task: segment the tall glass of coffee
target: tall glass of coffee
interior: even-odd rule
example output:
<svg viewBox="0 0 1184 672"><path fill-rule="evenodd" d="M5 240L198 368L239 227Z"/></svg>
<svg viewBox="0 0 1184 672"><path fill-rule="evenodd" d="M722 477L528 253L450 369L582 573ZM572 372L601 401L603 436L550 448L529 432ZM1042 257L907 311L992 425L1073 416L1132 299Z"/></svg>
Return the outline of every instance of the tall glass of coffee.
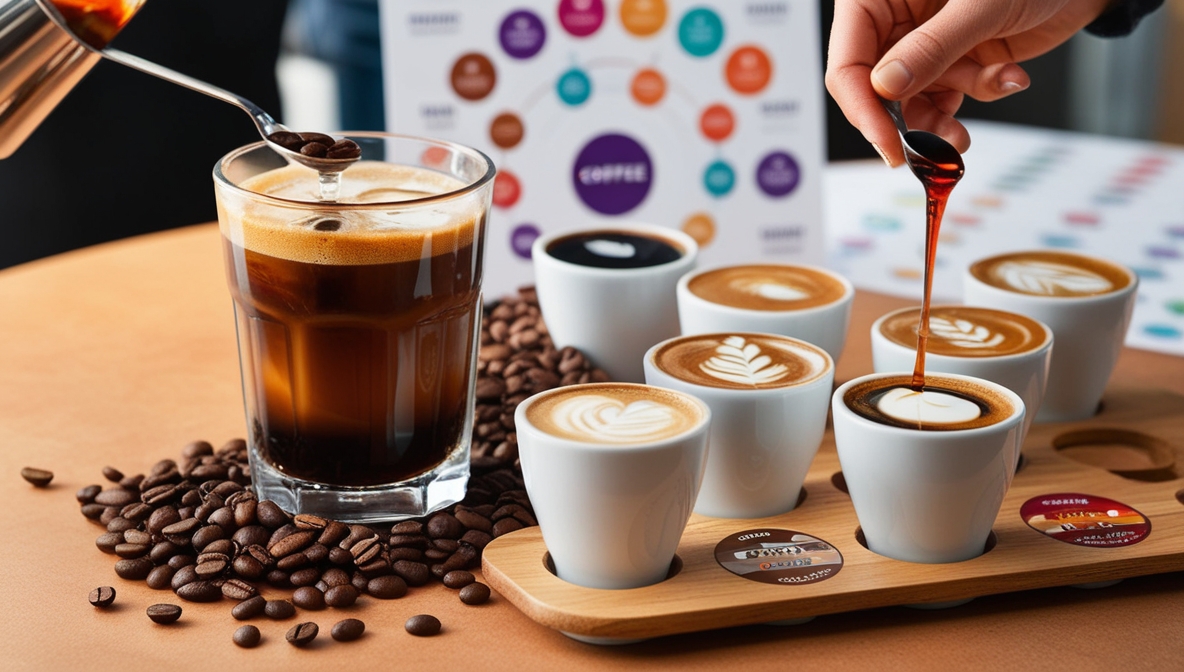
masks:
<svg viewBox="0 0 1184 672"><path fill-rule="evenodd" d="M420 515L463 498L467 481L476 357L479 341L483 244L495 170L489 158L475 150L446 142L377 133L349 134L363 148L361 161L342 174L337 199L321 201L323 176L303 166L289 164L260 142L235 150L215 165L214 177L228 283L234 302L253 483L258 494L288 510L359 522Z"/></svg>

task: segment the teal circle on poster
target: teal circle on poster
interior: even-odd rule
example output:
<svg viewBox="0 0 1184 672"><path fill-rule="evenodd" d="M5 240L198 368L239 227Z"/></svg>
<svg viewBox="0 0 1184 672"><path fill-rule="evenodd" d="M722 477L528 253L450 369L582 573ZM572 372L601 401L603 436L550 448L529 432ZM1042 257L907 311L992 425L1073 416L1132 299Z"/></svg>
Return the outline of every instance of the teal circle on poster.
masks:
<svg viewBox="0 0 1184 672"><path fill-rule="evenodd" d="M718 14L710 9L700 7L688 11L681 19L678 30L678 36L680 44L687 53L695 57L705 57L714 53L721 46L724 36L724 25Z"/></svg>
<svg viewBox="0 0 1184 672"><path fill-rule="evenodd" d="M729 164L721 160L717 160L708 166L703 174L704 187L712 196L721 197L729 193L735 185L735 172Z"/></svg>
<svg viewBox="0 0 1184 672"><path fill-rule="evenodd" d="M559 79L556 85L556 90L559 97L564 103L570 106L578 106L587 101L591 94L591 81L585 72L577 68L572 68L564 73Z"/></svg>

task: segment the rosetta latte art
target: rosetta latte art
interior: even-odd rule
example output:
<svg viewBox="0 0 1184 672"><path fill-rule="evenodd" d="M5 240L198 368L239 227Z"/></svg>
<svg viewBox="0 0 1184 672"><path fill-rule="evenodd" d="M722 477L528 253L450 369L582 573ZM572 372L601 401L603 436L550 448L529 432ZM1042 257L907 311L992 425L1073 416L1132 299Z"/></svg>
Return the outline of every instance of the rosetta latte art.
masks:
<svg viewBox="0 0 1184 672"><path fill-rule="evenodd" d="M583 394L561 401L553 407L551 420L557 427L570 435L598 442L629 444L646 442L666 438L679 420L677 412L668 406L649 400L635 401L627 404L617 399L593 394Z"/></svg>
<svg viewBox="0 0 1184 672"><path fill-rule="evenodd" d="M1029 293L1047 295L1085 295L1101 293L1112 289L1113 285L1108 279L1101 275L1088 270L1071 266L1043 261L1025 260L1000 263L995 272L1000 281L1017 290Z"/></svg>
<svg viewBox="0 0 1184 672"><path fill-rule="evenodd" d="M998 346L1006 339L1003 334L993 332L988 328L964 319L957 319L951 320L936 316L930 316L930 329L931 335L942 339L952 345L969 349L993 348Z"/></svg>
<svg viewBox="0 0 1184 672"><path fill-rule="evenodd" d="M787 376L789 368L782 364L772 364L772 359L767 355L763 355L759 346L753 343L748 343L742 336L729 336L715 349L716 355L700 364L700 369L706 374L718 379L735 383L755 385L771 383Z"/></svg>

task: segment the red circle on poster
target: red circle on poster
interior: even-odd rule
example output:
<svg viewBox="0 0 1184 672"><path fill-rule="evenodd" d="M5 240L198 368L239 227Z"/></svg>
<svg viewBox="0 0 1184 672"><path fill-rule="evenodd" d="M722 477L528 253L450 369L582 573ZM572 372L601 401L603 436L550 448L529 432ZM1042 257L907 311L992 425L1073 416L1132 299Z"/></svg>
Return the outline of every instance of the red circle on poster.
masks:
<svg viewBox="0 0 1184 672"><path fill-rule="evenodd" d="M1111 499L1078 493L1056 493L1034 497L1025 502L1020 509L1021 518L1032 528L1062 542L1080 546L1107 548L1129 546L1141 541L1151 533L1151 523L1145 516L1133 508Z"/></svg>
<svg viewBox="0 0 1184 672"><path fill-rule="evenodd" d="M507 208L511 207L517 203L521 195L521 184L518 178L511 172L501 168L496 175L493 188L492 201L495 206L502 208Z"/></svg>
<svg viewBox="0 0 1184 672"><path fill-rule="evenodd" d="M729 107L720 103L716 103L709 106L702 111L700 118L700 129L703 135L710 140L717 142L723 141L731 135L735 127L735 118Z"/></svg>

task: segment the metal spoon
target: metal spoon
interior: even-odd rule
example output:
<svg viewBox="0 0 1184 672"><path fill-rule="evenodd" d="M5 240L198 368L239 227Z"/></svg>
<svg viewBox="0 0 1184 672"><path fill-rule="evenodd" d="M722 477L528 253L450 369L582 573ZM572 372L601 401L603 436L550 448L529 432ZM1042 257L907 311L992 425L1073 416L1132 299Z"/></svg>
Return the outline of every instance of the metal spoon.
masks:
<svg viewBox="0 0 1184 672"><path fill-rule="evenodd" d="M159 78L191 89L236 106L248 113L254 122L259 132L272 150L289 160L302 164L321 173L323 186L326 178L338 175L359 159L361 153L347 158L333 158L309 156L283 146L271 140L270 135L279 132L292 132L287 127L275 121L273 117L248 99L205 82L117 49L106 48L98 51L106 59Z"/></svg>
<svg viewBox="0 0 1184 672"><path fill-rule="evenodd" d="M939 136L930 132L917 130L909 130L904 120L900 102L881 99L879 99L895 124L902 141L906 162L917 177L923 181L939 178L956 182L964 175L965 167L961 154L948 142Z"/></svg>

